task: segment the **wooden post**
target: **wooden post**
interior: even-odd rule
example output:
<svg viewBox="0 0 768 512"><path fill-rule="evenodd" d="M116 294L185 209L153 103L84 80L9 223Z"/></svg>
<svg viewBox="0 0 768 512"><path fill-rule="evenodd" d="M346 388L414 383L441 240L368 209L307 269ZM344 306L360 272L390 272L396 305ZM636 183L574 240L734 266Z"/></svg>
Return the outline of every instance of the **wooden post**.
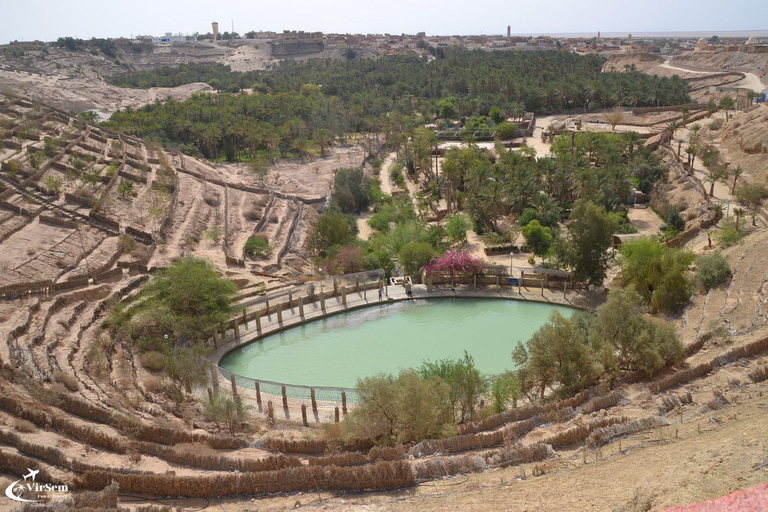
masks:
<svg viewBox="0 0 768 512"><path fill-rule="evenodd" d="M315 389L311 387L311 405L314 416L318 414L317 401L316 403Z"/></svg>
<svg viewBox="0 0 768 512"><path fill-rule="evenodd" d="M477 275L476 273L473 277L473 289L476 289L477 287Z"/></svg>
<svg viewBox="0 0 768 512"><path fill-rule="evenodd" d="M282 303L278 303L276 307L277 309L277 319L279 324L281 324L283 323L282 314Z"/></svg>
<svg viewBox="0 0 768 512"><path fill-rule="evenodd" d="M257 402L258 410L261 414L262 410L262 399L260 391L260 384L257 380L255 383L256 397Z"/></svg>
<svg viewBox="0 0 768 512"><path fill-rule="evenodd" d="M237 386L234 373L230 377L230 379L232 391L233 398L238 396Z"/></svg>
<svg viewBox="0 0 768 512"><path fill-rule="evenodd" d="M344 306L348 305L347 304L346 291L346 287L342 286L341 288L342 304Z"/></svg>
<svg viewBox="0 0 768 512"><path fill-rule="evenodd" d="M209 387L207 389L209 401L210 404L213 405L214 398L212 389Z"/></svg>
<svg viewBox="0 0 768 512"><path fill-rule="evenodd" d="M346 392L342 390L341 394L342 402L342 411L345 416L348 412L347 407L347 403Z"/></svg>
<svg viewBox="0 0 768 512"><path fill-rule="evenodd" d="M282 394L282 399L283 407L285 411L286 417L287 418L289 417L288 412L288 404L287 397L286 386L282 386L281 388Z"/></svg>
<svg viewBox="0 0 768 512"><path fill-rule="evenodd" d="M324 292L321 292L320 294L320 298L321 310L324 311L325 311L325 299Z"/></svg>
<svg viewBox="0 0 768 512"><path fill-rule="evenodd" d="M243 313L243 323L246 330L248 327L248 323L246 310L244 308Z"/></svg>
<svg viewBox="0 0 768 512"><path fill-rule="evenodd" d="M301 295L298 299L299 309L299 313L301 317L304 317L304 297L302 296Z"/></svg>
<svg viewBox="0 0 768 512"><path fill-rule="evenodd" d="M428 292L430 292L430 294L433 290L433 283L432 276L428 276L427 278L427 282Z"/></svg>
<svg viewBox="0 0 768 512"><path fill-rule="evenodd" d="M340 420L339 408L337 405L335 408L334 414L335 418L335 422L338 423Z"/></svg>
<svg viewBox="0 0 768 512"><path fill-rule="evenodd" d="M269 310L270 308L269 299L266 299L265 308L265 312L266 316L269 316Z"/></svg>
<svg viewBox="0 0 768 512"><path fill-rule="evenodd" d="M235 339L239 339L240 337L239 323L238 322L236 318L234 321L234 327Z"/></svg>
<svg viewBox="0 0 768 512"><path fill-rule="evenodd" d="M267 414L269 423L273 425L275 424L274 411L272 401L268 401L268 412Z"/></svg>
<svg viewBox="0 0 768 512"><path fill-rule="evenodd" d="M210 370L212 379L212 383L213 391L215 395L218 395L219 387L218 372L215 366L211 365Z"/></svg>
<svg viewBox="0 0 768 512"><path fill-rule="evenodd" d="M499 277L500 276L496 275L496 288L498 289L500 285L499 281Z"/></svg>
<svg viewBox="0 0 768 512"><path fill-rule="evenodd" d="M333 283L334 295L338 295L338 283L336 277L333 278Z"/></svg>
<svg viewBox="0 0 768 512"><path fill-rule="evenodd" d="M545 281L544 278L542 278L541 283L541 295L543 298L544 294L544 285Z"/></svg>
<svg viewBox="0 0 768 512"><path fill-rule="evenodd" d="M260 335L262 329L261 322L261 314L258 310L255 313L255 319L256 323L257 331Z"/></svg>
<svg viewBox="0 0 768 512"><path fill-rule="evenodd" d="M292 291L289 291L289 300L288 305L289 309L293 309L293 295Z"/></svg>
<svg viewBox="0 0 768 512"><path fill-rule="evenodd" d="M524 281L525 271L523 270L521 270L521 274L520 279L518 283L518 293L521 293L521 286L523 285Z"/></svg>
<svg viewBox="0 0 768 512"><path fill-rule="evenodd" d="M302 422L304 426L308 426L306 405L302 404L301 406Z"/></svg>

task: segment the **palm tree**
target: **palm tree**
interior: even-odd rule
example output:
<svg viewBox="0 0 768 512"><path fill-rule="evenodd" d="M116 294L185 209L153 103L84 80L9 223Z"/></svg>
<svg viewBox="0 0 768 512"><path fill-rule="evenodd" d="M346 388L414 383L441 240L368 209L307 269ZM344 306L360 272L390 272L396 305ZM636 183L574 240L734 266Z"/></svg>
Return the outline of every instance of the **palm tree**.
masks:
<svg viewBox="0 0 768 512"><path fill-rule="evenodd" d="M497 218L502 213L505 206L504 202L506 194L505 187L499 181L493 180L485 186L479 191L479 206L481 211L485 217L490 218L494 231L497 231Z"/></svg>
<svg viewBox="0 0 768 512"><path fill-rule="evenodd" d="M688 163L689 173L693 175L694 169L694 164L696 156L699 150L698 145L694 143L690 143L685 149L686 154L687 152L688 158Z"/></svg>
<svg viewBox="0 0 768 512"><path fill-rule="evenodd" d="M735 194L735 189L739 178L743 175L744 171L744 170L741 166L737 166L730 171L730 173L733 178L733 183L731 191L731 195Z"/></svg>
<svg viewBox="0 0 768 512"><path fill-rule="evenodd" d="M717 181L723 178L723 173L721 169L717 167L713 168L707 169L707 175L702 180L710 184L709 196L713 198L714 191L714 187Z"/></svg>
<svg viewBox="0 0 768 512"><path fill-rule="evenodd" d="M670 140L675 137L674 136L676 131L681 127L679 123L676 121L672 121L667 125L666 130L670 132L671 133Z"/></svg>
<svg viewBox="0 0 768 512"><path fill-rule="evenodd" d="M633 131L630 131L623 134L623 138L627 145L628 151L630 155L634 152L635 146L639 146L640 142L642 139L641 135L637 132Z"/></svg>
<svg viewBox="0 0 768 512"><path fill-rule="evenodd" d="M740 234L740 219L746 215L746 211L742 208L734 208L733 212L735 217L736 217L736 228L738 233Z"/></svg>

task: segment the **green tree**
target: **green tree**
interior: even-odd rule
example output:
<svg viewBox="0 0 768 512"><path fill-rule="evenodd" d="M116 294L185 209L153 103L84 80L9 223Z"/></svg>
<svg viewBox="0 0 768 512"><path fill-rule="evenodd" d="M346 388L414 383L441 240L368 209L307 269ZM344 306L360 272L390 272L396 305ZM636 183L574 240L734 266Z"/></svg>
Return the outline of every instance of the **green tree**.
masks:
<svg viewBox="0 0 768 512"><path fill-rule="evenodd" d="M462 359L445 359L432 362L424 361L417 371L422 379L428 381L435 379L446 383L450 392L446 397L455 420L459 423L474 420L480 398L487 389L486 383L475 366L474 359L465 351Z"/></svg>
<svg viewBox="0 0 768 512"><path fill-rule="evenodd" d="M590 343L596 353L605 375L616 376L621 372L640 370L651 376L667 365L678 362L684 357L685 349L676 334L673 323L645 317L642 307L642 298L631 288L612 290L604 304L597 308L595 320L590 329Z"/></svg>
<svg viewBox="0 0 768 512"><path fill-rule="evenodd" d="M343 213L349 213L358 212L368 207L369 201L366 191L367 186L363 169L348 168L338 169L335 176L332 197L334 204L338 206Z"/></svg>
<svg viewBox="0 0 768 512"><path fill-rule="evenodd" d="M731 276L731 270L727 260L719 250L705 255L698 257L696 261L696 271L695 280L699 289L706 292L726 281Z"/></svg>
<svg viewBox="0 0 768 512"><path fill-rule="evenodd" d="M617 228L616 217L608 213L604 209L586 201L578 201L571 212L571 220L567 228L567 234L559 239L555 246L555 253L557 261L567 268L571 270L573 279L593 285L601 283L605 277L609 259L608 249L612 246L612 237Z"/></svg>
<svg viewBox="0 0 768 512"><path fill-rule="evenodd" d="M409 242L404 245L399 253L399 260L406 274L411 275L415 275L419 273L421 269L428 264L436 252L430 243L424 242Z"/></svg>
<svg viewBox="0 0 768 512"><path fill-rule="evenodd" d="M767 187L761 183L750 183L739 188L736 192L736 198L739 203L746 208L750 215L752 220L752 226L756 226L756 217L764 199L768 198L768 187Z"/></svg>
<svg viewBox="0 0 768 512"><path fill-rule="evenodd" d="M453 242L463 245L467 243L467 232L471 227L471 223L464 215L458 214L450 216L447 220L445 226L446 233Z"/></svg>
<svg viewBox="0 0 768 512"><path fill-rule="evenodd" d="M325 256L330 247L343 245L353 240L357 233L357 225L355 219L350 216L346 215L335 209L331 209L318 217L313 224L311 233L308 241L310 247L318 255Z"/></svg>
<svg viewBox="0 0 768 512"><path fill-rule="evenodd" d="M251 235L247 240L244 247L244 251L248 256L261 259L266 258L270 255L273 249L265 239Z"/></svg>
<svg viewBox="0 0 768 512"><path fill-rule="evenodd" d="M526 246L537 256L542 256L546 254L551 246L553 239L550 228L542 226L537 219L535 219L530 221L527 225L523 227L522 232L526 242Z"/></svg>
<svg viewBox="0 0 768 512"><path fill-rule="evenodd" d="M691 294L691 285L688 276L688 268L695 259L694 254L687 250L668 247L663 243L644 238L622 244L620 251L620 262L622 267L624 283L633 288L650 308L656 312L672 312L684 306Z"/></svg>
<svg viewBox="0 0 768 512"><path fill-rule="evenodd" d="M566 318L556 311L551 314L549 321L545 324L524 344L518 344L513 353L513 360L518 365L522 391L526 393L535 391L539 398L544 398L547 388L556 389L560 395L567 396L589 385L599 376L589 342L589 325L591 321L589 316L573 315L577 318Z"/></svg>
<svg viewBox="0 0 768 512"><path fill-rule="evenodd" d="M146 288L147 299L142 303L144 311L157 322L158 333L168 334L181 345L205 341L217 329L221 329L230 318L234 310L233 299L237 292L236 286L219 275L208 260L188 256L178 260L161 272Z"/></svg>
<svg viewBox="0 0 768 512"><path fill-rule="evenodd" d="M356 387L360 402L347 416L344 422L345 436L357 439L368 439L379 445L392 445L445 436L455 431L452 412L448 407L446 398L450 391L448 385L438 379L422 379L412 370L404 370L396 377L391 375L381 374L358 380Z"/></svg>
<svg viewBox="0 0 768 512"><path fill-rule="evenodd" d="M251 406L245 405L238 397L227 396L221 392L214 396L213 400L205 403L204 414L207 419L215 423L217 427L225 429L231 436L235 436L250 419L249 413Z"/></svg>
<svg viewBox="0 0 768 512"><path fill-rule="evenodd" d="M735 100L729 94L720 99L719 104L719 109L725 110L726 116L726 123L729 119L729 111L735 108Z"/></svg>
<svg viewBox="0 0 768 512"><path fill-rule="evenodd" d="M519 380L517 376L514 372L507 372L494 380L490 388L490 392L492 400L492 413L498 414L506 410L511 400L513 408L517 406L517 402L521 396L521 392Z"/></svg>

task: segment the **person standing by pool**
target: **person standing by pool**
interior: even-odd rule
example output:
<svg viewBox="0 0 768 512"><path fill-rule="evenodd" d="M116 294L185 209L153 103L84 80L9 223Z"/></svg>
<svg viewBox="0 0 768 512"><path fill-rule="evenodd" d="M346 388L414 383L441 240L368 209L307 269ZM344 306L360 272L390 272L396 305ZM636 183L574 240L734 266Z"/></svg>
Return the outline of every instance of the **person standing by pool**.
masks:
<svg viewBox="0 0 768 512"><path fill-rule="evenodd" d="M382 301L383 297L383 289L381 288L380 287L378 293L379 301Z"/></svg>

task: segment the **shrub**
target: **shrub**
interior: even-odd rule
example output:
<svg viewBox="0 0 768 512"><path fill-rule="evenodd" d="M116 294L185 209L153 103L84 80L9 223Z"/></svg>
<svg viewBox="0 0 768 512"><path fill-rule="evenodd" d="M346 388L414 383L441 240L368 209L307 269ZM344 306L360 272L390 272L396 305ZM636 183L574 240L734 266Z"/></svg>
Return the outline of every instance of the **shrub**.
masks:
<svg viewBox="0 0 768 512"><path fill-rule="evenodd" d="M243 213L243 215L245 219L253 222L257 222L261 219L261 214L259 210L255 208L250 209Z"/></svg>
<svg viewBox="0 0 768 512"><path fill-rule="evenodd" d="M36 427L32 422L22 419L18 418L13 420L13 426L17 431L25 433L31 433L35 431Z"/></svg>
<svg viewBox="0 0 768 512"><path fill-rule="evenodd" d="M135 248L136 244L135 239L129 233L125 233L120 236L119 243L122 254L127 254L131 252Z"/></svg>
<svg viewBox="0 0 768 512"><path fill-rule="evenodd" d="M450 409L448 398L450 387L439 379L421 379L413 370L404 370L398 377L382 374L358 380L357 388L360 398L360 403L347 417L344 423L348 436L352 438L372 440L375 444L390 445L445 436L453 427L453 413Z"/></svg>
<svg viewBox="0 0 768 512"><path fill-rule="evenodd" d="M133 182L122 178L118 184L118 194L123 197L129 196L133 194Z"/></svg>
<svg viewBox="0 0 768 512"><path fill-rule="evenodd" d="M143 379L142 383L144 387L147 391L157 393L163 389L163 384L162 380L158 377L154 376L149 376Z"/></svg>
<svg viewBox="0 0 768 512"><path fill-rule="evenodd" d="M687 301L691 293L688 275L688 268L695 258L689 250L670 248L663 243L643 238L638 240L622 244L620 251L621 256L620 261L624 275L624 282L633 287L640 295L645 303L658 312L672 312L682 307Z"/></svg>
<svg viewBox="0 0 768 512"><path fill-rule="evenodd" d="M141 355L140 360L143 367L151 371L157 372L163 370L165 367L165 360L162 353L155 351L149 351Z"/></svg>
<svg viewBox="0 0 768 512"><path fill-rule="evenodd" d="M78 391L79 387L77 379L73 376L63 372L59 371L53 373L52 377L55 381L60 383L64 385L69 391L73 392Z"/></svg>
<svg viewBox="0 0 768 512"><path fill-rule="evenodd" d="M707 291L721 284L727 280L731 274L731 270L728 262L721 252L718 251L702 256L697 259L697 266L695 280L698 288L703 291Z"/></svg>
<svg viewBox="0 0 768 512"><path fill-rule="evenodd" d="M272 248L266 240L260 237L252 236L247 239L244 249L245 253L250 257L263 259L268 257L272 253Z"/></svg>

